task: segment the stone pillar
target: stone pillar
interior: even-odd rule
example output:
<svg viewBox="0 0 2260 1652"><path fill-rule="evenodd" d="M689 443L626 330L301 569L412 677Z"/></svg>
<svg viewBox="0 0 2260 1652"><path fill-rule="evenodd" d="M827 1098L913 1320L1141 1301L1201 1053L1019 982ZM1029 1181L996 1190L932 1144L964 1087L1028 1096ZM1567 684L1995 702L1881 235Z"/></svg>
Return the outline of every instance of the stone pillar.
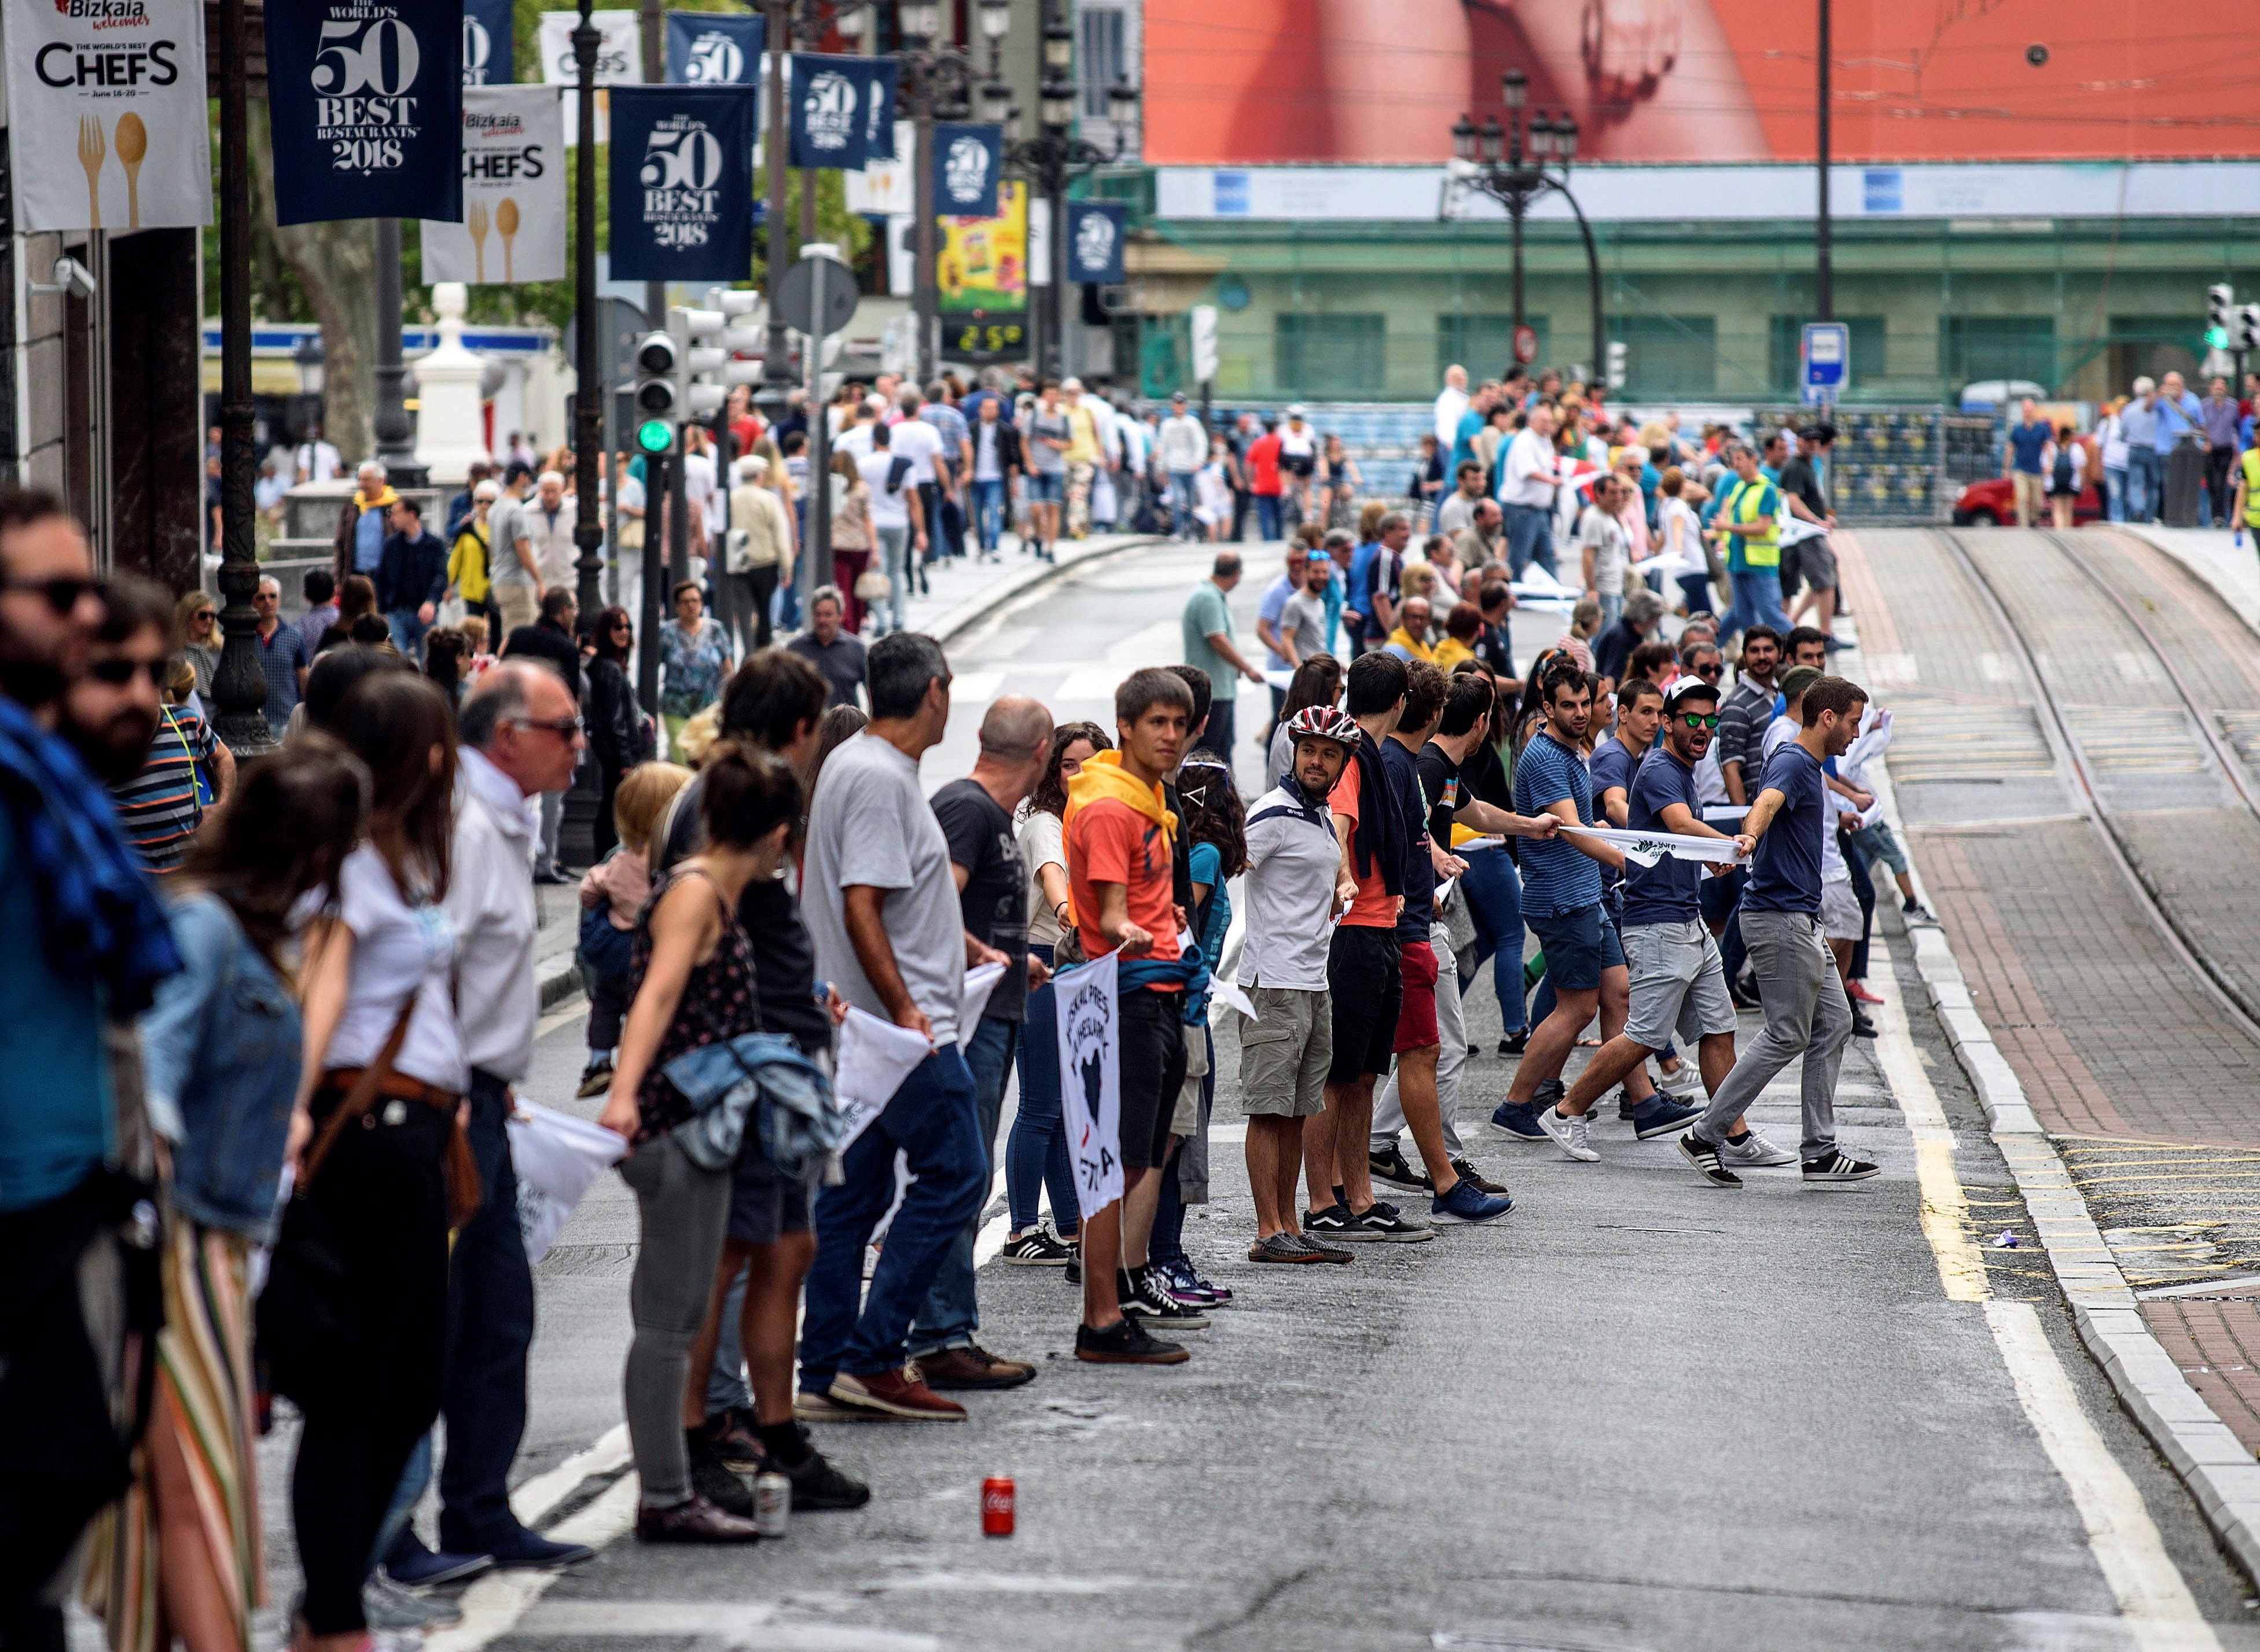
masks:
<svg viewBox="0 0 2260 1652"><path fill-rule="evenodd" d="M438 316L439 345L414 364L418 385L417 455L434 484L454 485L465 480L470 465L490 458L483 436L481 386L486 364L461 343L468 289L461 283L442 282L433 288L433 303Z"/></svg>

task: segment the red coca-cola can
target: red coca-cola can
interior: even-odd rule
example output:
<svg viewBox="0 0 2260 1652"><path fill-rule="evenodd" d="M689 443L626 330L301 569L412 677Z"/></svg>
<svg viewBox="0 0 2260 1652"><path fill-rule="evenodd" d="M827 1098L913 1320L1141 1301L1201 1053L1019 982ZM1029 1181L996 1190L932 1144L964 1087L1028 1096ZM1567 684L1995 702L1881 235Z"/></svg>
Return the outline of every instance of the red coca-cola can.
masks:
<svg viewBox="0 0 2260 1652"><path fill-rule="evenodd" d="M982 1521L984 1536L1008 1537L1013 1534L1015 1527L1016 1491L1014 1480L1006 1477L991 1477L984 1479L982 1489Z"/></svg>

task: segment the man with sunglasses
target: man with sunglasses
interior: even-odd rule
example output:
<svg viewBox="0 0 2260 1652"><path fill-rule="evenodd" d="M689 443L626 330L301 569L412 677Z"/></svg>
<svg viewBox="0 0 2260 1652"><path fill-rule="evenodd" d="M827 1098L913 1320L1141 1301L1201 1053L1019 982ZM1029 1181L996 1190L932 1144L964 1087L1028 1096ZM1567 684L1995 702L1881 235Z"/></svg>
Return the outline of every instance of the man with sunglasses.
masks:
<svg viewBox="0 0 2260 1652"><path fill-rule="evenodd" d="M305 640L297 627L283 626L280 615L280 584L274 577L262 576L253 600L256 617L255 636L268 690L262 709L275 740L285 735L291 711L301 702L311 661Z"/></svg>
<svg viewBox="0 0 2260 1652"><path fill-rule="evenodd" d="M1715 940L1701 920L1698 896L1705 866L1667 855L1653 868L1627 862L1622 939L1629 972L1629 1008L1624 1031L1598 1051L1556 1110L1565 1119L1586 1117L1598 1098L1675 1040L1697 1050L1706 1091L1715 1091L1734 1067L1736 1020ZM1696 769L1715 737L1720 696L1716 686L1691 675L1680 679L1665 693L1662 730L1636 770L1627 796L1626 822L1630 829L1723 839L1727 836L1702 822L1695 786ZM1795 1162L1795 1155L1771 1145L1740 1121L1718 1150L1721 1162L1736 1166L1778 1166ZM1749 839L1735 838L1738 850L1745 857L1753 847Z"/></svg>

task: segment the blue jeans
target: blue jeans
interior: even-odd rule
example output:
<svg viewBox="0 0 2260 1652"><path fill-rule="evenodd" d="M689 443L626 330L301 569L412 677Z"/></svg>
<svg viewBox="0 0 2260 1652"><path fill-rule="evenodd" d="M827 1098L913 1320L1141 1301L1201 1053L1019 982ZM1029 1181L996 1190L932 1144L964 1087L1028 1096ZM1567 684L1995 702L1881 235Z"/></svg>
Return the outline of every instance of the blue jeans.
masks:
<svg viewBox="0 0 2260 1652"><path fill-rule="evenodd" d="M413 662L420 662L423 640L431 628L422 621L417 609L388 611L385 616L394 646L403 657Z"/></svg>
<svg viewBox="0 0 2260 1652"><path fill-rule="evenodd" d="M1025 1234L1039 1225L1039 1192L1048 1187L1055 1231L1070 1237L1079 1231L1079 1206L1064 1127L1056 1040L1057 1006L1055 990L1048 984L1028 996L1027 1016L1018 1039L1019 1104L1006 1148L1007 1198L1012 1231ZM1029 950L1048 965L1053 962L1054 948L1033 942Z"/></svg>
<svg viewBox="0 0 2260 1652"><path fill-rule="evenodd" d="M433 1434L427 1432L415 1444L378 1529L368 1563L368 1571L373 1574L379 1564L393 1558L409 1528L417 1508L429 1485L433 1461ZM404 1546L408 1555L420 1551L421 1545L412 1541Z"/></svg>
<svg viewBox="0 0 2260 1652"><path fill-rule="evenodd" d="M1606 633L1617 624L1621 616L1624 601L1621 587L1614 590L1603 590L1598 593L1598 601L1601 608L1600 623L1601 633Z"/></svg>
<svg viewBox="0 0 2260 1652"><path fill-rule="evenodd" d="M526 1423L528 1354L534 1328L534 1289L519 1227L518 1188L505 1126L510 1106L506 1085L497 1078L476 1070L472 1076L468 1136L483 1195L478 1212L458 1234L450 1258L448 1338L442 1397L448 1441L440 1477L440 1547L456 1552L483 1553L519 1542L525 1529L511 1510L507 1479Z"/></svg>
<svg viewBox="0 0 2260 1652"><path fill-rule="evenodd" d="M940 1048L916 1069L844 1155L841 1184L823 1189L813 1214L819 1248L805 1284L800 1381L803 1392L827 1394L835 1375L867 1376L898 1370L907 1360L906 1333L960 1231L981 1207L985 1184L974 1076L957 1045ZM905 1154L913 1179L895 1217L866 1294L862 1281L863 1256L872 1232L895 1198L894 1159L898 1150Z"/></svg>
<svg viewBox="0 0 2260 1652"><path fill-rule="evenodd" d="M2155 519L2163 498L2163 458L2156 447L2130 447L2128 454L2127 498L2124 519L2139 524Z"/></svg>
<svg viewBox="0 0 2260 1652"><path fill-rule="evenodd" d="M1193 513L1196 500L1196 488L1198 471L1169 471L1174 534L1180 538L1199 537L1204 531Z"/></svg>
<svg viewBox="0 0 2260 1652"><path fill-rule="evenodd" d="M1477 931L1476 969L1460 982L1463 996L1470 990L1485 959L1491 959L1504 1031L1511 1035L1527 1026L1523 983L1521 893L1518 870L1505 847L1470 854L1461 885L1468 896L1470 913Z"/></svg>
<svg viewBox="0 0 2260 1652"><path fill-rule="evenodd" d="M1690 616L1713 613L1713 610L1708 576L1700 574L1677 576L1683 602Z"/></svg>
<svg viewBox="0 0 2260 1652"><path fill-rule="evenodd" d="M1552 511L1546 507L1507 504L1503 507L1505 533L1507 542L1511 577L1520 580L1534 561L1544 567L1550 575L1557 573L1552 536Z"/></svg>
<svg viewBox="0 0 2260 1652"><path fill-rule="evenodd" d="M2126 519L2127 492L2128 482L2128 470L2123 467L2106 467L2103 473L2108 520L2120 523Z"/></svg>
<svg viewBox="0 0 2260 1652"><path fill-rule="evenodd" d="M974 1082L983 1155L983 1198L949 1248L912 1325L908 1347L913 1358L970 1343L978 1326L974 1251L988 1189L993 1185L995 1143L1005 1088L1011 1069L1018 1024L983 1017L962 1048Z"/></svg>
<svg viewBox="0 0 2260 1652"><path fill-rule="evenodd" d="M1730 637L1762 622L1785 634L1791 625L1782 609L1780 576L1777 569L1746 569L1731 572L1734 602L1723 628L1722 636Z"/></svg>
<svg viewBox="0 0 2260 1652"><path fill-rule="evenodd" d="M975 480L972 484L979 545L983 551L993 551L998 548L1003 524L1006 490L1005 480L999 479Z"/></svg>
<svg viewBox="0 0 2260 1652"><path fill-rule="evenodd" d="M905 527L878 527L875 531L880 545L882 567L890 582L890 593L884 603L886 613L882 619L880 635L905 629L907 602L911 590L912 572L910 567L911 529Z"/></svg>
<svg viewBox="0 0 2260 1652"><path fill-rule="evenodd" d="M1283 496L1255 494L1253 497L1257 514L1259 539L1267 541L1279 540L1282 536Z"/></svg>

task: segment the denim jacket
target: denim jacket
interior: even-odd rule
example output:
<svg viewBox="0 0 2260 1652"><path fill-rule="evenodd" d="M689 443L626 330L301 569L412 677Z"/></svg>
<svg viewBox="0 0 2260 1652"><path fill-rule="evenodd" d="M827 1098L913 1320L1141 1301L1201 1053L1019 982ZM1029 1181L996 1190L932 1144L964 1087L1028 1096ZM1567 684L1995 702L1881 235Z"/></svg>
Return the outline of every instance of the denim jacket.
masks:
<svg viewBox="0 0 2260 1652"><path fill-rule="evenodd" d="M140 1023L149 1112L172 1154L171 1198L175 1209L197 1222L266 1241L274 1235L277 1189L302 1059L301 1013L281 977L247 938L232 912L219 898L200 892L168 903L172 928L186 967L162 983Z"/></svg>

